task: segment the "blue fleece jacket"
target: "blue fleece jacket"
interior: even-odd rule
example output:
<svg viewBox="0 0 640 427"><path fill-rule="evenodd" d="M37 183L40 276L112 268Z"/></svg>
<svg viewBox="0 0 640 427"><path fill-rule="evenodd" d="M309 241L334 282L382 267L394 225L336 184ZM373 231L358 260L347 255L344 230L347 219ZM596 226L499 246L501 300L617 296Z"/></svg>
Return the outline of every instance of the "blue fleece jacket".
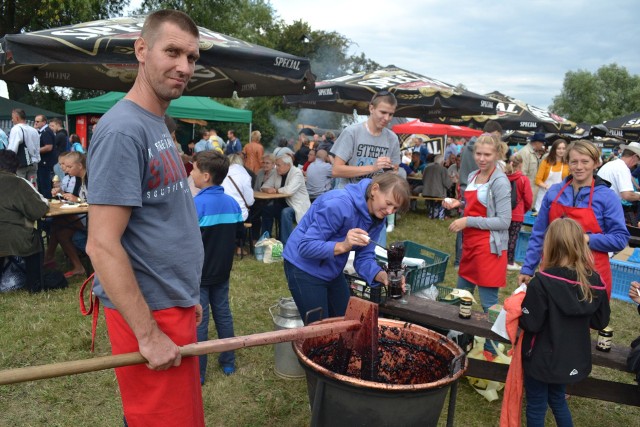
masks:
<svg viewBox="0 0 640 427"><path fill-rule="evenodd" d="M630 237L624 221L624 214L618 197L614 191L610 189L607 182L596 176L592 204L592 208L602 232L589 234L589 247L593 250L603 252L616 252L625 248ZM549 210L552 203L566 182L573 178L569 176L561 183L552 185L545 195L533 228L521 273L532 276L541 260L544 237L549 223ZM563 205L584 208L588 207L591 186L581 187L575 195L573 188L570 184L559 197L558 202Z"/></svg>
<svg viewBox="0 0 640 427"><path fill-rule="evenodd" d="M365 196L367 187L371 183L371 179L364 179L356 184L349 184L343 189L330 191L317 198L288 239L283 252L284 259L311 275L320 279L330 281L342 274L350 254L333 255L336 243L344 241L349 230L357 227L368 232L372 242L377 241L383 226L383 221L373 219L369 213ZM382 268L375 263L374 243L370 243L365 247L353 247L356 254L354 264L356 272L370 284Z"/></svg>

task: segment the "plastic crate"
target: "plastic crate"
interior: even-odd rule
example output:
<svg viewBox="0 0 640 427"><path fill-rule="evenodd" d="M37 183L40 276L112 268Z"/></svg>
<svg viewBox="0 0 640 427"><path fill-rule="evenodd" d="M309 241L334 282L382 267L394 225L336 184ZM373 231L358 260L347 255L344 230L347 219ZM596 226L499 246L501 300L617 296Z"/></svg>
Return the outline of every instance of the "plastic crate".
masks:
<svg viewBox="0 0 640 427"><path fill-rule="evenodd" d="M628 293L631 281L636 281L640 280L640 264L638 263L622 261L611 259L610 261L612 273L612 297L623 301L632 303L633 301L629 298Z"/></svg>
<svg viewBox="0 0 640 427"><path fill-rule="evenodd" d="M520 231L516 245L514 257L515 261L520 262L524 262L531 234L530 232Z"/></svg>
<svg viewBox="0 0 640 427"><path fill-rule="evenodd" d="M416 258L421 259L425 261L425 267L408 267L406 273L406 282L411 285L412 292L417 291L444 281L449 255L445 253L411 241L404 241L405 251L405 257ZM384 263L388 260L377 256L378 263Z"/></svg>
<svg viewBox="0 0 640 427"><path fill-rule="evenodd" d="M531 211L527 211L524 216L523 225L529 226L533 226L537 216L537 213L535 216L534 213Z"/></svg>
<svg viewBox="0 0 640 427"><path fill-rule="evenodd" d="M379 304L385 302L387 298L386 288L384 285L376 283L377 284L371 285L367 284L365 280L358 276L344 273L345 278L349 287L351 295Z"/></svg>

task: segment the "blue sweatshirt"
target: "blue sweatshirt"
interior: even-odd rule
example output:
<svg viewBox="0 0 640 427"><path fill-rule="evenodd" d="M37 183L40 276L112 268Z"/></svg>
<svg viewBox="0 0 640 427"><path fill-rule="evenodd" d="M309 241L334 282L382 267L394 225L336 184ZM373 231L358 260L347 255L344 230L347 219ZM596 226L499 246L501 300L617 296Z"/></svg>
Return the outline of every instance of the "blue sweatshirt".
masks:
<svg viewBox="0 0 640 427"><path fill-rule="evenodd" d="M369 213L365 193L372 179L364 179L356 184L349 184L343 189L330 191L317 198L288 239L283 252L284 259L311 275L320 279L330 281L342 274L350 254L333 255L336 243L344 241L349 230L357 227L368 232L372 242L377 240L385 222L373 218ZM375 260L374 243L370 243L366 246L353 248L356 254L354 264L357 273L368 283L372 283L375 276L382 270Z"/></svg>
<svg viewBox="0 0 640 427"><path fill-rule="evenodd" d="M595 175L595 181L592 208L602 232L597 234L589 234L589 245L590 249L601 252L616 252L625 248L630 237L624 221L624 215L619 198L614 191L609 188L608 183ZM573 177L569 176L563 182L552 185L545 195L533 228L521 273L532 276L536 269L541 259L544 238L549 222L549 211L552 203L565 183ZM561 205L584 208L588 207L591 186L581 187L575 195L573 188L570 184L561 195L558 201Z"/></svg>

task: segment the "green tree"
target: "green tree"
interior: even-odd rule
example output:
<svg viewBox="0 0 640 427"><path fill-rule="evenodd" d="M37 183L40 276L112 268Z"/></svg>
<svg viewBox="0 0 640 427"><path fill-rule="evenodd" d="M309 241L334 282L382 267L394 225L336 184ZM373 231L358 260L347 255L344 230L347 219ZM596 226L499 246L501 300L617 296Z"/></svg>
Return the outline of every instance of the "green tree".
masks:
<svg viewBox="0 0 640 427"><path fill-rule="evenodd" d="M561 94L555 97L550 109L554 112L576 122L584 122L596 124L612 118L640 110L640 75L630 75L626 68L613 64L600 67L594 74L584 70L566 72Z"/></svg>

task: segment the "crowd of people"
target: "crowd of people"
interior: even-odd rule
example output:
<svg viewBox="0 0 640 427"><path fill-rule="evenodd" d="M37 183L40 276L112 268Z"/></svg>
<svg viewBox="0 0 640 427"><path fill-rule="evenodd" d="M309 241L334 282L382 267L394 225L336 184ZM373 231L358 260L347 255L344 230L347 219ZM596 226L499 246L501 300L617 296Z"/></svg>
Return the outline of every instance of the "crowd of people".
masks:
<svg viewBox="0 0 640 427"><path fill-rule="evenodd" d="M584 377L590 370L590 358L584 355L589 326L600 329L608 324L612 276L608 253L623 250L630 236L626 225L638 226L636 202L640 201L631 169L640 164L640 142L621 145L621 156L602 165L600 152L591 141L555 139L547 150L545 136L536 132L526 146L514 154L502 140L500 124L489 120L480 136L464 141L450 141L441 153L431 153L426 142L416 138L410 153L403 153L397 136L388 127L398 105L394 95L382 90L371 97L367 121L346 127L336 139L332 131L321 136L307 128L300 130L296 148L284 138L272 152L265 151L260 131L254 130L244 146L235 130L228 130L226 142L208 127L183 151L175 136L176 123L164 115L171 100L181 96L199 58L197 25L183 12L165 10L149 14L134 48L140 67L132 89L97 123L86 158L83 145L63 129L61 120L35 116L34 127L27 125L24 110L14 110L6 150L0 150L0 187L16 201L17 208L0 205L0 233L11 237L0 242L0 255L22 255L30 271L39 273L42 247L32 223L43 216L52 197L74 202L89 201L89 221L70 216L52 221L43 265L53 266L58 244L73 266L66 276L87 275L76 249L81 245L96 272L94 292L103 304L113 354L139 351L149 363L116 369L126 424L135 425L204 425L201 389L207 378L207 357L181 358L178 346L208 339L210 313L219 338L234 337L234 325L229 300L230 275L235 255L243 255L239 242L249 221L255 238L274 229L284 248L284 275L302 318L320 306L319 318L344 315L350 293L343 274L350 252L355 252L354 269L364 280L388 285L387 272L375 262L374 241L384 246L395 214L412 208L412 194L427 197L427 217L440 220L456 215L449 228L456 238L457 288L478 293L483 311L498 303L498 290L506 286L507 270L519 271L519 282L530 284L520 323L528 340L523 351L529 425L541 425L549 403L559 424L568 426L571 416L561 398L565 384ZM515 243L526 212L532 207L537 214L523 266L514 261ZM563 364L576 353L581 377L560 375L544 350L561 343L567 351L557 357ZM235 354L230 351L219 354L218 362L225 376L236 372ZM488 339L483 350L486 360L494 360L497 347ZM549 319L569 323L572 328L549 328ZM258 199L255 192L285 196ZM561 301L569 310L549 309ZM180 258L168 249L180 248ZM8 211L21 213L9 218Z"/></svg>

